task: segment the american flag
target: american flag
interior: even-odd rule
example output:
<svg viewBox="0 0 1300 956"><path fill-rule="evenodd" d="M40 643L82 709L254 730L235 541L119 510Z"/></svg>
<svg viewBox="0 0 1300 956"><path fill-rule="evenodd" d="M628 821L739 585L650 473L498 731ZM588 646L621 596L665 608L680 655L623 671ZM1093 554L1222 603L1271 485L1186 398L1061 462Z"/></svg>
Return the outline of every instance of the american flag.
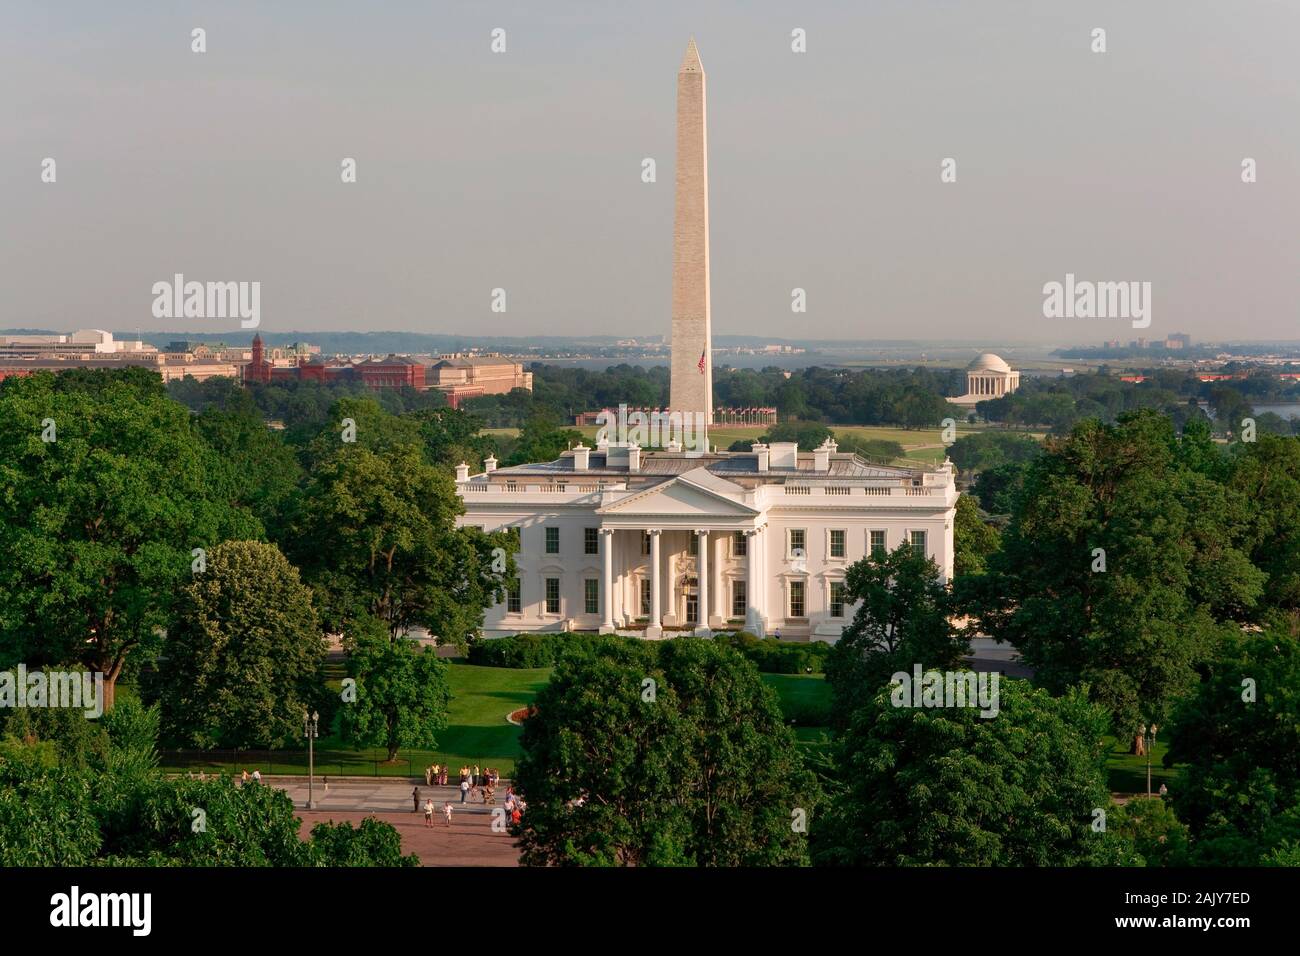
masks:
<svg viewBox="0 0 1300 956"><path fill-rule="evenodd" d="M706 350L702 351L700 359L697 366L701 374L704 374L706 370Z"/></svg>

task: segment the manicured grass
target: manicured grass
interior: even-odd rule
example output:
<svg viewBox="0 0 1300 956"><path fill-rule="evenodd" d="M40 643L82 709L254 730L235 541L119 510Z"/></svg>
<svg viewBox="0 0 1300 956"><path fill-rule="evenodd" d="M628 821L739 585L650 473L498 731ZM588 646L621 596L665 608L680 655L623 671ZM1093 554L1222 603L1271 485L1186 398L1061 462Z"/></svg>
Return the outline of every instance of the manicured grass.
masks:
<svg viewBox="0 0 1300 956"><path fill-rule="evenodd" d="M492 766L508 778L519 754L518 739L522 729L506 721L506 714L528 704L549 679L550 668L514 669L474 666L455 661L449 664L448 676L453 698L449 707L449 725L440 735L437 749L400 749L396 763L386 763L386 748L353 749L334 734L322 733L316 745L316 769L319 774L333 775L388 776L422 775L424 767L436 763L450 765L454 770L462 765ZM164 754L165 771L232 771L261 769L263 773L295 774L307 772L307 755L304 749L236 754L225 750L191 760ZM339 665L329 667L330 684L336 686L342 675Z"/></svg>
<svg viewBox="0 0 1300 956"><path fill-rule="evenodd" d="M789 709L791 705L797 708L806 708L816 706L829 707L831 691L823 676L819 674L770 674L766 673L761 675L762 679L778 693L783 709Z"/></svg>

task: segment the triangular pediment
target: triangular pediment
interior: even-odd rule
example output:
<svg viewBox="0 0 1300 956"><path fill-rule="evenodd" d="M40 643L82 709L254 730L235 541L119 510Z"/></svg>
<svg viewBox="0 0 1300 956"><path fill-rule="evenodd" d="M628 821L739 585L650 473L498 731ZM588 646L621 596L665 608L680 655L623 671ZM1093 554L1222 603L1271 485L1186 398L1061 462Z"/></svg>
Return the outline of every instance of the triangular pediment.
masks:
<svg viewBox="0 0 1300 956"><path fill-rule="evenodd" d="M743 490L736 486L736 494L720 488L706 488L689 480L689 475L678 477L664 483L620 498L599 509L598 513L609 515L626 514L676 516L752 516L759 512L743 503Z"/></svg>

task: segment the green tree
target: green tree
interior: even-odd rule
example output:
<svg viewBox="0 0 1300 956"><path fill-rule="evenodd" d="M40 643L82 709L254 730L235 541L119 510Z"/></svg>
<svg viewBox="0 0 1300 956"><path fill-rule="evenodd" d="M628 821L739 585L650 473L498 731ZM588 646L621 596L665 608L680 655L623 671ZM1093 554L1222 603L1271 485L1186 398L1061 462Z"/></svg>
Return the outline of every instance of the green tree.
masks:
<svg viewBox="0 0 1300 956"><path fill-rule="evenodd" d="M515 783L529 803L518 832L524 863L532 865L787 865L807 863L805 837L791 824L814 812L812 779L800 762L792 732L784 726L777 701L752 664L729 648L690 637L657 645L596 638L587 652L563 656L536 702L538 711L525 722Z"/></svg>
<svg viewBox="0 0 1300 956"><path fill-rule="evenodd" d="M457 529L455 518L465 510L450 477L427 463L417 445L399 445L382 452L350 447L325 460L305 494L302 518L292 546L294 558L316 590L318 607L328 630L346 633L350 622L366 616L382 619L393 638L416 626L425 627L442 642L462 646L481 626L485 607L504 599L506 582L513 574L514 537L505 532L484 533L474 528Z"/></svg>
<svg viewBox="0 0 1300 956"><path fill-rule="evenodd" d="M503 464L509 466L537 462L554 461L564 451L583 440L582 432L572 429L561 428L558 419L552 415L536 414L526 422L512 450Z"/></svg>
<svg viewBox="0 0 1300 956"><path fill-rule="evenodd" d="M998 549L1000 537L998 530L981 517L979 506L971 495L963 494L958 497L954 521L954 577L985 573L987 558Z"/></svg>
<svg viewBox="0 0 1300 956"><path fill-rule="evenodd" d="M394 827L373 817L366 817L354 828L350 822L324 822L316 824L311 831L311 857L314 865L333 867L414 867L420 865L419 858L413 854L402 856L400 836Z"/></svg>
<svg viewBox="0 0 1300 956"><path fill-rule="evenodd" d="M347 672L356 682L356 700L351 702L345 699L340 712L340 729L343 737L358 746L384 746L391 763L401 747L433 749L437 744L437 735L447 727L447 709L451 697L445 665L431 649L404 639L390 639L381 621L361 620L347 641Z"/></svg>
<svg viewBox="0 0 1300 956"><path fill-rule="evenodd" d="M1224 642L1205 679L1177 708L1169 729L1170 746L1165 763L1183 765L1168 798L1192 834L1198 863L1257 865L1270 849L1287 840L1300 841L1300 699L1300 645L1287 634L1273 632L1237 634Z"/></svg>
<svg viewBox="0 0 1300 956"><path fill-rule="evenodd" d="M1208 658L1225 629L1220 622L1246 616L1260 594L1263 577L1243 553L1245 502L1238 494L1180 462L1171 422L1159 414L1146 411L1122 416L1115 426L1085 420L1064 439L1050 439L1045 453L1030 465L1000 549L989 557L987 574L959 581L960 603L976 616L985 633L1012 643L1035 672L1035 682L1057 694L1076 684L1088 684L1094 699L1106 703L1118 732L1135 738L1143 724L1160 724L1173 701L1196 685L1198 665Z"/></svg>
<svg viewBox="0 0 1300 956"><path fill-rule="evenodd" d="M1249 551L1251 561L1267 575L1267 583L1263 590L1263 605L1283 613L1293 634L1300 633L1300 439L1261 435L1256 443L1243 445L1229 479L1232 488L1252 504L1247 513L1248 534L1245 546Z"/></svg>
<svg viewBox="0 0 1300 956"><path fill-rule="evenodd" d="M132 373L91 372L66 379L45 373L4 382L0 396L0 666L79 664L104 674L106 707L111 708L118 678L133 655L149 656L157 649L160 630L168 625L173 597L190 572L191 551L233 536L256 537L262 532L256 520L230 500L215 478L223 469L181 405L166 398L156 376L145 378Z"/></svg>
<svg viewBox="0 0 1300 956"><path fill-rule="evenodd" d="M911 672L914 665L945 670L956 668L970 645L950 624L951 601L934 562L905 543L894 551L876 559L870 556L850 565L845 577L845 602L862 602L826 661L826 679L832 690L832 724L840 728L848 725L854 712L866 703L898 671Z"/></svg>
<svg viewBox="0 0 1300 956"><path fill-rule="evenodd" d="M1147 866L1186 866L1190 864L1188 830L1177 818L1169 804L1161 798L1135 796L1122 805L1118 805L1108 812L1107 826L1110 831L1132 842L1134 849L1143 859Z"/></svg>
<svg viewBox="0 0 1300 956"><path fill-rule="evenodd" d="M302 714L317 704L322 684L322 669L327 648L313 607L311 590L300 582L298 572L274 545L243 540L219 543L206 555L206 568L181 590L176 619L167 634L159 693L166 737L189 747L280 747L301 737Z"/></svg>
<svg viewBox="0 0 1300 956"><path fill-rule="evenodd" d="M92 806L93 795L90 784L83 771L65 767L47 766L31 746L18 744L12 739L0 749L0 867L46 866L86 866L93 862L100 849L101 837Z"/></svg>
<svg viewBox="0 0 1300 956"><path fill-rule="evenodd" d="M249 509L274 536L291 514L301 478L301 471L293 450L285 443L280 432L268 429L256 409L224 410L212 406L197 416L195 422L198 431L224 466L223 472L230 486L225 496Z"/></svg>
<svg viewBox="0 0 1300 956"><path fill-rule="evenodd" d="M978 472L1010 464L1021 464L1034 460L1042 451L1042 445L1034 439L1018 433L1003 431L979 431L959 437L950 447L949 456L957 468L965 472Z"/></svg>
<svg viewBox="0 0 1300 956"><path fill-rule="evenodd" d="M1019 680L1001 680L997 718L984 719L976 707L895 707L891 688L880 688L859 712L838 744L838 766L847 790L815 823L812 832L814 862L821 864L889 866L1053 866L1108 865L1139 862L1123 839L1113 833L1094 831L1095 810L1111 807L1105 773L1104 712L1075 692L1058 699Z"/></svg>

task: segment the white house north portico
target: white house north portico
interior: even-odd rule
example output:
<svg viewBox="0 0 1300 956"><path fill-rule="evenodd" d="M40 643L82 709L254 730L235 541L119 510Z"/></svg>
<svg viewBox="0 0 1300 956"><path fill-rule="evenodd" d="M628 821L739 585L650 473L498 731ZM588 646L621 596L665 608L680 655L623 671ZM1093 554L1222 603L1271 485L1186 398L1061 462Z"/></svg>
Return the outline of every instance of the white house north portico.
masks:
<svg viewBox="0 0 1300 956"><path fill-rule="evenodd" d="M843 598L844 573L853 562L907 543L934 559L945 582L952 574L952 525L957 494L951 464L929 470L874 465L829 443L802 454L794 443L755 444L749 452L690 455L680 451L644 452L634 446L604 445L567 451L557 461L497 469L490 458L483 473L471 477L463 466L456 485L467 509L459 523L488 530L517 529L519 575L506 601L487 610L484 632L490 635L524 631L593 630L662 636L665 630L704 632L743 629L762 635L780 631L782 638L836 640L854 612Z"/></svg>

